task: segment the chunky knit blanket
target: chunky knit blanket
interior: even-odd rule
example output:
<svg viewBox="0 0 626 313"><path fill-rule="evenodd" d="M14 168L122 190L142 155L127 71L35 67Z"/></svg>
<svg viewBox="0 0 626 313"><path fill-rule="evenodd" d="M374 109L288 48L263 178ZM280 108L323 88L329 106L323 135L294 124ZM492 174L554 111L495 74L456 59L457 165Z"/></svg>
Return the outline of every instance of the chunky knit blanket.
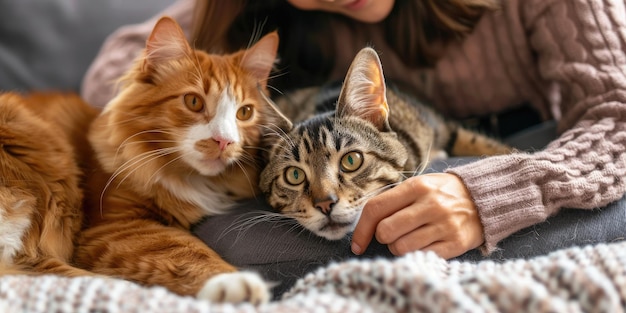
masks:
<svg viewBox="0 0 626 313"><path fill-rule="evenodd" d="M563 250L530 260L515 260L499 263L488 261L473 263L446 261L431 253L416 252L393 260L352 260L328 265L304 277L280 300L256 307L251 305L215 304L173 294L160 287L147 288L121 280L90 277L68 278L53 276L30 277L26 276L7 276L0 278L0 312L155 312L338 312L538 312L626 312L626 241Z"/></svg>

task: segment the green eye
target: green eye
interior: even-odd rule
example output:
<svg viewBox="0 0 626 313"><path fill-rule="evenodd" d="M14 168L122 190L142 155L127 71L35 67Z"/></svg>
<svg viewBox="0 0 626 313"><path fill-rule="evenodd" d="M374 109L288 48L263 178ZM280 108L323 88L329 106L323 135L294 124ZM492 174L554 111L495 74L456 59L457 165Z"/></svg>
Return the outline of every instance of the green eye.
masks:
<svg viewBox="0 0 626 313"><path fill-rule="evenodd" d="M286 169L284 174L285 176L285 180L290 184L295 186L300 184L304 182L306 176L303 170L297 167L291 166Z"/></svg>
<svg viewBox="0 0 626 313"><path fill-rule="evenodd" d="M342 157L340 165L342 170L345 172L351 172L355 171L359 169L363 162L363 157L362 153L356 151L352 151L347 153Z"/></svg>

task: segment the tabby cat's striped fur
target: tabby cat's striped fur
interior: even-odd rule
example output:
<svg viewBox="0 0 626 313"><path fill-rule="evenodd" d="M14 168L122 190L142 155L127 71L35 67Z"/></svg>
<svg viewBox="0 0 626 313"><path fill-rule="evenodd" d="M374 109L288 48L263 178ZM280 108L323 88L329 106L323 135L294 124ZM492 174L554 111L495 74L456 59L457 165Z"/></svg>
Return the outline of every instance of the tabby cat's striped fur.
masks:
<svg viewBox="0 0 626 313"><path fill-rule="evenodd" d="M244 301L261 302L269 300L269 288L257 273L240 272L189 231L190 226L205 216L225 212L238 199L251 197L258 193L256 183L260 168L257 163L259 148L268 130L291 124L265 100L266 82L274 63L278 42L277 33L267 34L250 48L228 55L212 55L191 48L178 24L172 18L164 17L157 22L147 42L144 54L124 78L120 92L94 121L89 132L89 140L94 149L101 169L90 174L91 202L86 211L87 226L81 233L76 254L77 265L97 273L124 278L146 285L161 285L181 295L191 295L216 301Z"/></svg>
<svg viewBox="0 0 626 313"><path fill-rule="evenodd" d="M353 229L360 215L364 201L405 178L405 173L416 174L430 159L451 155L480 156L506 153L510 151L509 147L499 142L445 120L429 108L393 90L386 88L379 58L372 48L364 48L355 58L343 83L335 111L319 114L300 122L288 133L282 136L270 152L269 162L261 175L260 185L270 205L280 212L295 219L302 225L317 235L333 240L342 238ZM313 107L307 100L314 97L316 90L307 90L291 96L291 101L283 99L277 103L287 114L296 120L307 116L302 112ZM307 104L294 106L294 102Z"/></svg>

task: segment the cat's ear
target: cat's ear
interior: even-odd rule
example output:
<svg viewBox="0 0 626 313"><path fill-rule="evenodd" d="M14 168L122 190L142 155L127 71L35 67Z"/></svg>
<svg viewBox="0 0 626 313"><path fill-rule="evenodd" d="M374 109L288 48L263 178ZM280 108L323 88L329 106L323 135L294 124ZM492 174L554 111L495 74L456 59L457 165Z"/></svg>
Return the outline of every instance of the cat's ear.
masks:
<svg viewBox="0 0 626 313"><path fill-rule="evenodd" d="M341 90L337 105L337 112L340 116L347 115L356 116L370 122L381 131L389 131L390 129L388 121L389 109L386 96L386 87L383 74L381 62L376 51L368 47L362 49L354 59L348 71Z"/></svg>
<svg viewBox="0 0 626 313"><path fill-rule="evenodd" d="M251 47L244 52L241 62L243 68L257 78L262 87L266 86L268 78L276 60L278 46L279 44L279 37L277 31L273 31L264 36Z"/></svg>
<svg viewBox="0 0 626 313"><path fill-rule="evenodd" d="M158 20L146 42L145 55L143 70L153 69L161 63L171 60L192 55L192 50L183 31L177 22L170 17L164 16Z"/></svg>

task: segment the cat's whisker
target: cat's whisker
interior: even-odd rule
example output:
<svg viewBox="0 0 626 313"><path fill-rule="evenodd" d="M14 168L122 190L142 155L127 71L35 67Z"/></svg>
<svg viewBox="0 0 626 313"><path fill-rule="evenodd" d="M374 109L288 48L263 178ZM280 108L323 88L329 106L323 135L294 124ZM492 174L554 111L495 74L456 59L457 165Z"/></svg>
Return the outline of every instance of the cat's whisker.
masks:
<svg viewBox="0 0 626 313"><path fill-rule="evenodd" d="M282 95L283 93L278 90L278 89L274 87L270 87L268 84L269 80L270 82L271 80L285 75L289 73L287 72L285 72L281 73L274 73L276 74L269 76L267 79L259 80L265 83L267 87L278 92Z"/></svg>
<svg viewBox="0 0 626 313"><path fill-rule="evenodd" d="M179 143L178 141L174 140L147 140L143 141L133 141L125 143L122 144L118 149L119 149L123 146L125 146L135 144L140 144L163 143Z"/></svg>
<svg viewBox="0 0 626 313"><path fill-rule="evenodd" d="M176 133L169 131L161 129L152 129L150 130L146 130L138 132L130 136L120 143L120 144L116 150L114 161L114 163L116 162L121 148L127 145L129 140L138 136L149 133L159 133L173 135ZM139 142L141 141L136 141Z"/></svg>
<svg viewBox="0 0 626 313"><path fill-rule="evenodd" d="M146 156L138 160L134 161L132 165L127 166L126 169L131 167L135 168L130 171L128 171L124 177L118 182L118 187L135 172L143 166L139 163L147 164L161 157L169 155L179 151L179 148L166 148L150 151L153 153L148 153Z"/></svg>
<svg viewBox="0 0 626 313"><path fill-rule="evenodd" d="M164 148L156 150L150 150L133 157L128 160L119 166L113 174L114 178L120 173L123 172L132 167L135 167L135 170L142 166L136 166L137 164L146 160L147 159L146 163L151 161L161 156L164 156L180 150L174 146L169 148Z"/></svg>
<svg viewBox="0 0 626 313"><path fill-rule="evenodd" d="M275 136L282 139L288 144L289 144L289 147L293 147L294 145L293 141L292 141L288 138L286 134L280 133L276 131L272 130L272 132L270 133L265 134L264 136Z"/></svg>
<svg viewBox="0 0 626 313"><path fill-rule="evenodd" d="M263 222L279 222L287 219L285 216L275 213L260 211L252 213L260 213L260 215L257 215L246 218L239 218L229 227L230 231L238 229L240 230L247 229L251 228L253 226Z"/></svg>
<svg viewBox="0 0 626 313"><path fill-rule="evenodd" d="M259 41L258 40L261 36L262 30L264 26L267 21L267 17L264 21L259 24L258 25L256 19L254 22L255 25L253 27L252 32L245 50L244 55L242 59L238 65L241 66L243 62L244 59L248 56L248 52L255 42Z"/></svg>
<svg viewBox="0 0 626 313"><path fill-rule="evenodd" d="M271 135L275 135L282 139L289 144L290 147L294 147L296 145L293 141L283 129L272 123L271 126L274 126L271 128L266 125L262 125L262 127L267 129L271 132L264 135L268 136Z"/></svg>
<svg viewBox="0 0 626 313"><path fill-rule="evenodd" d="M244 149L249 149L261 151L265 152L269 152L270 150L270 149L262 147L256 146L243 146Z"/></svg>
<svg viewBox="0 0 626 313"><path fill-rule="evenodd" d="M176 151L168 152L164 152L160 150L155 151L150 151L141 154L129 160L116 169L111 176L105 185L100 195L100 214L102 214L103 207L104 195L111 185L117 178L120 175L129 168L133 167L136 164L148 158L151 158L146 162L149 162L161 156L169 154ZM137 166L134 170L128 172L125 177L118 182L118 187L133 173L141 167Z"/></svg>
<svg viewBox="0 0 626 313"><path fill-rule="evenodd" d="M412 176L416 176L422 174L427 168L430 163L430 157L432 149L433 141L429 141L429 146L425 154L425 158L420 162L420 166L418 166Z"/></svg>
<svg viewBox="0 0 626 313"><path fill-rule="evenodd" d="M263 134L264 137L269 136L276 136L281 139L290 144L290 148L294 146L294 142L290 139L285 131L279 126L274 123L269 123L266 125L259 125L260 127L265 129L269 131L269 132Z"/></svg>
<svg viewBox="0 0 626 313"><path fill-rule="evenodd" d="M195 59L194 66L195 72L193 72L193 77L196 81L196 83L198 86L202 86L203 84L203 74L201 62L196 54L195 56L194 54L194 61Z"/></svg>
<svg viewBox="0 0 626 313"><path fill-rule="evenodd" d="M179 160L183 158L186 155L182 154L184 155L178 155L180 156L176 157L164 164L155 171L148 179L149 182L152 182L155 176L164 168L170 164Z"/></svg>
<svg viewBox="0 0 626 313"><path fill-rule="evenodd" d="M263 135L266 136L272 134L276 135L280 138L284 139L288 136L287 135L283 129L275 123L271 122L268 122L267 125L260 125L261 127L266 129L270 131L270 133ZM259 91L260 94L265 101L270 105L275 106L274 102L266 95L263 92ZM291 146L293 147L293 142L291 142Z"/></svg>
<svg viewBox="0 0 626 313"><path fill-rule="evenodd" d="M388 184L378 188L372 190L366 193L357 200L356 203L358 206L362 206L368 201L372 198L387 190L392 188L400 184L401 182L400 180L399 182Z"/></svg>
<svg viewBox="0 0 626 313"><path fill-rule="evenodd" d="M246 178L246 179L248 182L251 190L255 190L256 189L253 182L248 173L246 170L245 166L242 165L240 160L235 160L235 164L242 170L242 172Z"/></svg>
<svg viewBox="0 0 626 313"><path fill-rule="evenodd" d="M283 72L278 73L274 73L273 75L268 76L268 80L270 80L286 75L290 73L286 71ZM279 90L278 89L273 87L272 89L273 89L280 93L281 95L284 94L284 93Z"/></svg>
<svg viewBox="0 0 626 313"><path fill-rule="evenodd" d="M261 223L276 223L277 226L292 224L296 222L281 214L271 212L263 211L253 211L239 217L234 221L228 227L222 231L218 237L218 240L222 239L231 232L236 231L238 232L237 237L238 238L253 227Z"/></svg>
<svg viewBox="0 0 626 313"><path fill-rule="evenodd" d="M244 163L249 164L255 164L256 160L255 161L255 156L253 155L248 151L244 149L241 154L240 157L241 161L244 161ZM263 150L265 148L253 146L244 146L244 148L246 147L249 149Z"/></svg>
<svg viewBox="0 0 626 313"><path fill-rule="evenodd" d="M302 236L302 234L308 231L306 228L299 224L292 226L288 231L288 232L297 231L297 233L295 233L295 236ZM313 234L309 232L309 241L313 235ZM316 236L312 238L318 238L320 242L321 241L321 237L318 237Z"/></svg>
<svg viewBox="0 0 626 313"><path fill-rule="evenodd" d="M145 163L151 162L153 160L172 153L176 151L168 152L164 152L160 150L155 151L151 151L136 156L141 158L132 162L134 164L129 164L125 163L113 173L105 185L101 193L100 200L100 212L102 215L103 203L104 195L111 185L117 178L120 175L129 168L135 166L133 165L148 159ZM136 166L133 170L128 172L118 183L117 188L119 188L124 181L142 166ZM132 158L129 162L130 162L137 158Z"/></svg>
<svg viewBox="0 0 626 313"><path fill-rule="evenodd" d="M282 91L275 87L268 84L267 87L268 88L275 91L281 95L285 95L284 94ZM280 73L282 74L273 75L275 76L270 76L270 79L276 78L284 75L288 73Z"/></svg>
<svg viewBox="0 0 626 313"><path fill-rule="evenodd" d="M165 149L156 150L152 150L138 155L130 159L118 167L110 177L104 187L101 193L100 198L100 212L102 215L103 202L104 196L106 192L109 188L112 183L116 180L118 176L128 169L134 166L138 163L148 158L150 159L146 162L149 162L159 157L173 153L178 150L171 148L166 151L161 151ZM135 171L142 166L137 166L134 170L129 172L123 179L118 182L118 187Z"/></svg>
<svg viewBox="0 0 626 313"><path fill-rule="evenodd" d="M240 165L242 164L246 165L250 165L254 167L254 168L258 170L259 165L258 164L255 156L250 153L249 151L243 150L239 157L237 161L239 166Z"/></svg>

